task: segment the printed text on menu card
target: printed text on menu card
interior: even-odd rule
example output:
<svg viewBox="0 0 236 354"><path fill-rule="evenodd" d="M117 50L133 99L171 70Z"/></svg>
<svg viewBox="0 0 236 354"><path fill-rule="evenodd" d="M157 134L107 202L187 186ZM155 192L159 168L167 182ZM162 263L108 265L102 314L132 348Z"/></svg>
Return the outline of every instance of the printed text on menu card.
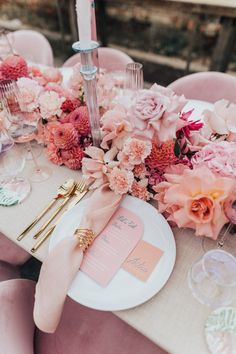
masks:
<svg viewBox="0 0 236 354"><path fill-rule="evenodd" d="M135 247L140 239L142 238L143 232L143 224L141 219L135 214L129 210L122 207L120 207L113 216L102 232L95 240L92 246L86 253L83 262L81 266L81 270L88 275L98 283L103 286L106 286L114 276L121 266L127 257Z"/></svg>

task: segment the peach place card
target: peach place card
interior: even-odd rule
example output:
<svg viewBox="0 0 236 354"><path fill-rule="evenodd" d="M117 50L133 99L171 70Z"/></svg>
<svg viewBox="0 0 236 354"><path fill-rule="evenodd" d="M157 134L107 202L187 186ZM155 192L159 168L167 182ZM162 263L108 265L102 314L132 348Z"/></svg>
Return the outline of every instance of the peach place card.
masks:
<svg viewBox="0 0 236 354"><path fill-rule="evenodd" d="M122 267L127 271L142 281L147 281L152 272L160 260L164 252L160 249L143 240L141 240L137 245L134 250L130 253L128 257L125 261Z"/></svg>
<svg viewBox="0 0 236 354"><path fill-rule="evenodd" d="M115 213L100 235L98 235L93 244L85 255L80 269L99 284L102 286L106 286L114 276L121 266L127 257L132 251L142 237L144 228L142 220L137 215L126 208L120 207Z"/></svg>

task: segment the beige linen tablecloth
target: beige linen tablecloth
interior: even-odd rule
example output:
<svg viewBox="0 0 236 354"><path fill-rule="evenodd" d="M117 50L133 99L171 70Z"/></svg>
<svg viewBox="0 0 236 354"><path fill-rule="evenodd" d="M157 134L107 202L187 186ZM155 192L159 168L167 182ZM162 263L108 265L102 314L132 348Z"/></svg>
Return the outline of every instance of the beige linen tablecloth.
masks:
<svg viewBox="0 0 236 354"><path fill-rule="evenodd" d="M204 337L204 324L208 315L211 311L209 308L197 302L192 295L188 287L187 280L187 272L192 263L203 254L201 243L201 239L194 236L192 231L176 229L174 231L177 249L177 255L176 264L170 278L162 290L146 303L133 309L117 312L115 314L135 328L165 350L172 354L207 354L208 352ZM53 170L53 174L51 178L44 182L32 184L32 191L29 197L20 205L6 208L0 206L0 231L23 248L29 251L35 242L32 238L33 231L20 242L16 241L17 236L42 209L49 200L53 197L58 186L69 177L79 180L80 176L79 171L71 171L64 167L58 167L48 162L42 154L40 158L41 162L50 166ZM48 240L33 256L42 261L47 253L48 245ZM28 162L24 174L27 175L27 171L31 166L32 162ZM236 248L236 236L234 245Z"/></svg>

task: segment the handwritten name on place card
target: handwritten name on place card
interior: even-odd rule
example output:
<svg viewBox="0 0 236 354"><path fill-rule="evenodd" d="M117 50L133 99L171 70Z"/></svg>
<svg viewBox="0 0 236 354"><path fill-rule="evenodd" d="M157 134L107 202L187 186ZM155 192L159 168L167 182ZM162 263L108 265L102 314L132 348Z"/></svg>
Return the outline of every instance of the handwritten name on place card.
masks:
<svg viewBox="0 0 236 354"><path fill-rule="evenodd" d="M154 269L161 258L164 252L158 248L152 245L145 241L141 240L125 261L122 267L124 269L142 281L146 281L149 277Z"/></svg>
<svg viewBox="0 0 236 354"><path fill-rule="evenodd" d="M141 219L135 214L129 210L122 207L120 207L115 213L100 235L96 238L93 244L86 253L81 266L81 270L102 286L106 286L113 277L127 257L137 244L142 237L143 233L143 224Z"/></svg>

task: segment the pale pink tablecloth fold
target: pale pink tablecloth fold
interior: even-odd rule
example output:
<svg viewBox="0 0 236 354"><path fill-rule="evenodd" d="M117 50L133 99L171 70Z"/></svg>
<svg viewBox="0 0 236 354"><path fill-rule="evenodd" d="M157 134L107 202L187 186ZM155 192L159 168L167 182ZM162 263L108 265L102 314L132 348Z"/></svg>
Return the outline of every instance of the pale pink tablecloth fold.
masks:
<svg viewBox="0 0 236 354"><path fill-rule="evenodd" d="M45 260L42 266L36 289L34 311L34 319L38 328L45 332L53 333L56 329L60 319L67 293L74 278L79 269L83 256L82 251L77 247L78 241L74 235L69 235L59 242ZM110 189L108 185L104 185L93 193L88 202L81 223L79 227L91 229L97 235L102 231L114 213L121 202L122 196L114 194Z"/></svg>

